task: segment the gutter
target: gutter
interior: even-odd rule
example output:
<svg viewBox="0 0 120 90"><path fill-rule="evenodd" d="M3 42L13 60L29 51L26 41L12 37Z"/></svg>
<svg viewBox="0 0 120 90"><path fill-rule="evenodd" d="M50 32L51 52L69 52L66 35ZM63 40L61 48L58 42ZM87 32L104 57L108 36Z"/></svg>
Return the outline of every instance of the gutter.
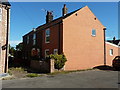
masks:
<svg viewBox="0 0 120 90"><path fill-rule="evenodd" d="M106 28L103 28L104 32L104 65L106 65L106 37L105 39L106 35L105 32Z"/></svg>
<svg viewBox="0 0 120 90"><path fill-rule="evenodd" d="M7 27L6 40L6 51L5 62L5 66L4 73L7 73L8 69L8 59L9 47L9 31L10 27L9 23L10 19L10 7L6 5L7 13Z"/></svg>

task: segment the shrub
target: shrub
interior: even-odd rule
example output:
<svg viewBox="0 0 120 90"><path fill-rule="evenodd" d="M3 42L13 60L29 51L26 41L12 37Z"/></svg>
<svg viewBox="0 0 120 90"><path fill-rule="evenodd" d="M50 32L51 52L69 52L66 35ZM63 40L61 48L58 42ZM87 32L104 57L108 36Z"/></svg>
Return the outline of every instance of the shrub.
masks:
<svg viewBox="0 0 120 90"><path fill-rule="evenodd" d="M54 63L55 69L61 70L60 69L62 68L64 68L62 67L66 64L65 63L67 60L65 56L66 55L60 54L61 55L55 54L56 55L52 54L51 53L50 58L55 60L55 65Z"/></svg>

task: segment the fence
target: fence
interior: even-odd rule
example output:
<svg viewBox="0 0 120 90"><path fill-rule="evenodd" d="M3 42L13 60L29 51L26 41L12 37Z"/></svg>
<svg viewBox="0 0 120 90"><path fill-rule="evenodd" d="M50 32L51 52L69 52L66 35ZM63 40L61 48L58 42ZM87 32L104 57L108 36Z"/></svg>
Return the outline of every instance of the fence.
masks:
<svg viewBox="0 0 120 90"><path fill-rule="evenodd" d="M54 70L54 59L49 59L51 60L47 60L41 61L43 60L39 61L35 60L31 60L30 66L31 68L43 73L50 73L54 72L55 68Z"/></svg>

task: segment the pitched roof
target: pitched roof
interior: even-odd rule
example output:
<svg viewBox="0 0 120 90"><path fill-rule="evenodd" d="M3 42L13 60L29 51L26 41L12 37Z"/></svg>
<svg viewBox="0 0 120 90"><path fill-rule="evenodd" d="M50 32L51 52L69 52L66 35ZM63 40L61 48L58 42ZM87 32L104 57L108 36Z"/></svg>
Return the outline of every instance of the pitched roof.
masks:
<svg viewBox="0 0 120 90"><path fill-rule="evenodd" d="M107 40L107 42L114 43L112 44L118 45L120 41L120 39L116 40Z"/></svg>
<svg viewBox="0 0 120 90"><path fill-rule="evenodd" d="M42 25L38 27L38 28L43 26L47 24L49 24L58 20L60 20L64 19L68 17L74 13L80 10L82 8L78 9L65 15L66 16L62 16L56 19L55 19L48 23Z"/></svg>

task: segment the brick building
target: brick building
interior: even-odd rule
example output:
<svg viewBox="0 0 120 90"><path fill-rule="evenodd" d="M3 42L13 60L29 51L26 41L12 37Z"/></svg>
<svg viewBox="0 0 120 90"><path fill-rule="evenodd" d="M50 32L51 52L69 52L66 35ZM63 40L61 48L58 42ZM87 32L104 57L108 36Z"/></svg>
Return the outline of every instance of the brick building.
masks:
<svg viewBox="0 0 120 90"><path fill-rule="evenodd" d="M8 1L6 0L2 0L4 1L0 1L0 73L6 73L8 68L8 44L9 42L8 43L9 37L9 28L10 22L9 24L10 20L10 5Z"/></svg>
<svg viewBox="0 0 120 90"><path fill-rule="evenodd" d="M60 18L53 20L53 16L51 12L48 11L46 17L46 24L45 24L34 29L30 32L27 34L23 36L24 58L25 59L31 60L33 59L32 56L36 56L38 58L35 58L41 60L47 57L47 55L57 53L59 54L64 53L67 59L67 61L65 65L64 70L75 70L91 68L97 66L102 65L107 63L106 60L106 50L105 35L105 31L106 29L101 23L98 19L87 6L84 7L74 11L70 13L67 13L67 8L65 4L62 10L62 15Z"/></svg>

